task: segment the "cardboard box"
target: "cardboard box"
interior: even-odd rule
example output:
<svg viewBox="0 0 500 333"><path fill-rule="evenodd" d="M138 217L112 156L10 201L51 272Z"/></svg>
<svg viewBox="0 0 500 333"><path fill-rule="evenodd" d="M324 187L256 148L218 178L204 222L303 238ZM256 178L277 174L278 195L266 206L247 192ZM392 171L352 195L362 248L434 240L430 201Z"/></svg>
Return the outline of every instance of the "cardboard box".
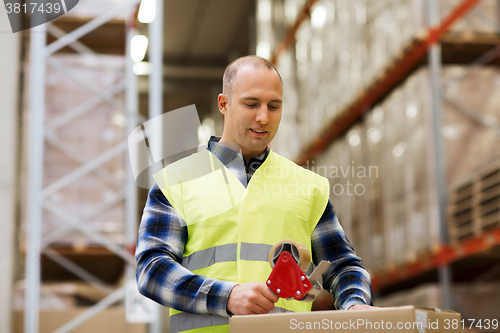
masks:
<svg viewBox="0 0 500 333"><path fill-rule="evenodd" d="M413 306L402 306L359 311L323 311L299 313L287 313L263 315L234 316L230 318L230 333L251 333L255 332L264 333L278 333L303 331L312 332L339 331L344 332L383 332L390 331L394 332L437 333L443 333L462 332L460 313L435 309L417 308Z"/></svg>
<svg viewBox="0 0 500 333"><path fill-rule="evenodd" d="M125 317L125 308L118 306L114 306L100 312L71 331L73 333L147 333L147 324L131 324L126 322ZM79 315L88 309L87 307L75 307L60 311L40 311L39 333L49 333L54 332L75 317ZM23 314L21 310L14 312L14 333L22 333L24 329Z"/></svg>
<svg viewBox="0 0 500 333"><path fill-rule="evenodd" d="M461 314L466 329L476 329L482 326L488 332L500 332L500 328L498 324L500 317L500 284L496 282L474 285L469 283L455 284L452 287L453 303L453 308ZM374 299L375 306L399 306L408 304L412 304L419 307L430 308L439 307L441 303L441 288L437 283L426 284L407 290L396 292L383 297ZM490 327L486 328L489 322Z"/></svg>

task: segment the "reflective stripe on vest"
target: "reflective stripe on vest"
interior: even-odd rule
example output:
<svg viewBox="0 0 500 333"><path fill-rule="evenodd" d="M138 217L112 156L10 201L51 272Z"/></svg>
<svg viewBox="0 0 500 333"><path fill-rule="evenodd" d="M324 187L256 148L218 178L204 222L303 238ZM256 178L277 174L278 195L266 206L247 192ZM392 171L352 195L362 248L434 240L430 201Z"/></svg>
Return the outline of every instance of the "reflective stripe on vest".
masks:
<svg viewBox="0 0 500 333"><path fill-rule="evenodd" d="M182 331L222 325L229 325L229 318L219 316L211 315L204 315L181 312L182 313L177 313L170 316L170 329L171 333L176 333ZM268 313L279 313L294 312L280 307L276 307Z"/></svg>
<svg viewBox="0 0 500 333"><path fill-rule="evenodd" d="M170 332L175 333L183 331L201 328L213 326L224 325L229 325L229 318L213 315L204 315L182 312L170 316Z"/></svg>
<svg viewBox="0 0 500 333"><path fill-rule="evenodd" d="M188 256L184 257L181 264L186 268L192 271L208 267L216 263L234 261L236 261L237 244L225 244L223 245L216 246L203 250L197 251ZM260 244L242 243L240 256L242 260L261 261L269 261L269 254L273 246L266 244Z"/></svg>
<svg viewBox="0 0 500 333"><path fill-rule="evenodd" d="M329 188L327 180L301 167L271 151L266 159L253 175L247 188L216 158L207 149L168 166L155 175L155 181L171 204L182 217L186 223L188 238L184 248L183 266L195 273L209 278L234 282L240 285L249 282L265 282L271 271L271 267L268 261L270 251L275 244L283 239L292 239L307 246L311 250L311 235L327 204ZM277 308L295 312L310 311L311 303L280 299L276 304ZM193 324L186 320L175 319L173 323L178 331L188 330ZM186 314L196 322L203 322L208 326L216 325L211 315L205 321L198 319L206 316ZM228 332L227 326L219 326L215 332ZM184 313L173 311L172 319ZM204 332L201 327L195 331Z"/></svg>
<svg viewBox="0 0 500 333"><path fill-rule="evenodd" d="M182 265L186 268L192 271L204 268L220 262L236 261L237 244L224 244L195 252L188 256L184 257L182 261Z"/></svg>
<svg viewBox="0 0 500 333"><path fill-rule="evenodd" d="M273 246L274 245L264 244L241 243L241 251L240 256L242 260L257 261L264 261L269 262L269 255Z"/></svg>

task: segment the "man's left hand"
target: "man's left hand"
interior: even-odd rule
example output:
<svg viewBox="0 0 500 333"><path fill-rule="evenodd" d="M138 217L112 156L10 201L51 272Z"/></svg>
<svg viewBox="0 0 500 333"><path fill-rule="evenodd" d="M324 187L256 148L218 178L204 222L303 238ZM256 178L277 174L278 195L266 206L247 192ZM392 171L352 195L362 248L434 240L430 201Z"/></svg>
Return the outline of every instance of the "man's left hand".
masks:
<svg viewBox="0 0 500 333"><path fill-rule="evenodd" d="M376 307L368 305L361 304L357 304L347 309L350 310L371 310L379 308L377 307Z"/></svg>

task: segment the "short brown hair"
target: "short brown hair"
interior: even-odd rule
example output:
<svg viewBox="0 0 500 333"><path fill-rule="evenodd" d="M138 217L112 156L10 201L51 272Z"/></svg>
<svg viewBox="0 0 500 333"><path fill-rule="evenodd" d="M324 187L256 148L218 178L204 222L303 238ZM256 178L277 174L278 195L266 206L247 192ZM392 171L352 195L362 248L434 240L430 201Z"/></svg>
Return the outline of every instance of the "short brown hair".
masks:
<svg viewBox="0 0 500 333"><path fill-rule="evenodd" d="M242 67L247 66L251 66L258 69L265 69L274 70L278 75L283 86L283 82L281 77L275 66L268 60L258 56L254 55L248 55L237 59L232 62L226 67L223 77L223 94L227 96L230 103L232 93L235 83L238 71Z"/></svg>

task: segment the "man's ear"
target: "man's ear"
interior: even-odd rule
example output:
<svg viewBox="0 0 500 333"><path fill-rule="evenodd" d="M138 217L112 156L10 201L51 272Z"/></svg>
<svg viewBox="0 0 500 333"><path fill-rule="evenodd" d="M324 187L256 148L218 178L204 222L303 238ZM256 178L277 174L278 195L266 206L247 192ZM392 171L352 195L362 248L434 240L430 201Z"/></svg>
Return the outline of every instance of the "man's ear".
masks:
<svg viewBox="0 0 500 333"><path fill-rule="evenodd" d="M218 95L218 107L220 112L224 115L228 114L227 113L227 110L228 100L227 96L221 93L221 94Z"/></svg>

